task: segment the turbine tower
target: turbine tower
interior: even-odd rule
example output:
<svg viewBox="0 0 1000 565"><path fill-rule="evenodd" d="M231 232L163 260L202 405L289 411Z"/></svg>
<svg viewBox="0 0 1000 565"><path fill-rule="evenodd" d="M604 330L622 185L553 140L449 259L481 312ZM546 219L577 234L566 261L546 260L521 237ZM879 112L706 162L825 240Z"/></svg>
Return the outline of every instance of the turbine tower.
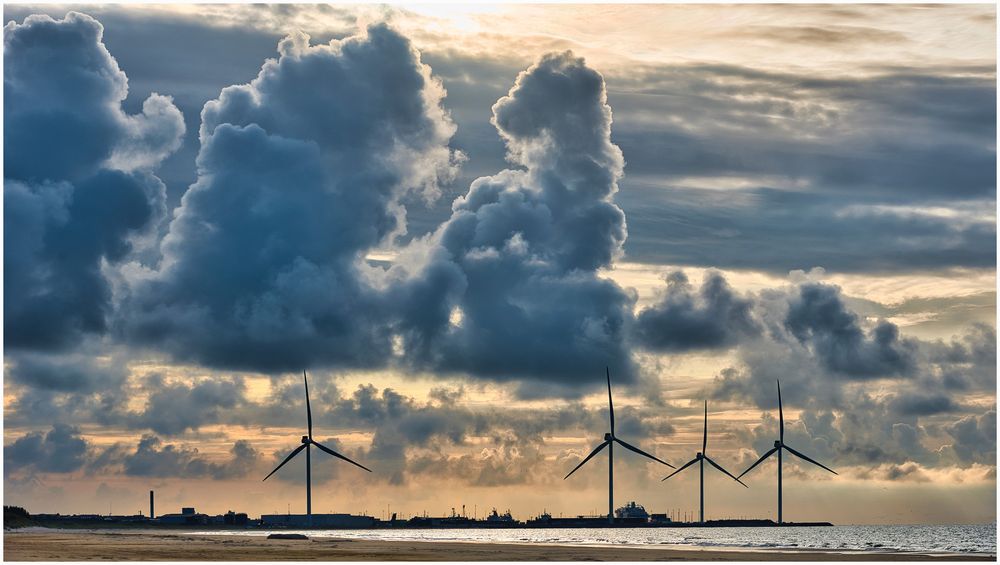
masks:
<svg viewBox="0 0 1000 565"><path fill-rule="evenodd" d="M838 474L831 469L819 463L783 443L784 429L783 413L780 389L780 381L776 381L778 389L779 415L779 440L774 441L774 447L759 458L756 462L743 472L740 476L741 477L748 473L755 467L776 452L778 458L777 479L778 487L777 510L778 524L783 524L782 509L782 450L787 450L792 454L802 459L820 467L836 475Z"/></svg>
<svg viewBox="0 0 1000 565"><path fill-rule="evenodd" d="M745 484L707 456L706 452L707 444L707 399L705 405L703 444L702 451L697 453L694 459L690 461L663 479L661 482L666 480L679 473L695 463L700 463L700 523L705 524L704 507L704 464L706 461L713 466L738 482L745 487L748 488Z"/></svg>
<svg viewBox="0 0 1000 565"><path fill-rule="evenodd" d="M607 446L609 450L609 500L608 517L609 523L614 524L613 503L613 443L617 443L627 449L663 464L674 469L672 465L631 445L620 439L615 434L615 423L611 390L610 373L609 368L606 367L608 389L610 417L610 432L604 435L604 442L598 446L582 461L571 471L563 479L567 479L577 470Z"/></svg>
<svg viewBox="0 0 1000 565"><path fill-rule="evenodd" d="M305 390L307 414L307 425L308 435L301 437L301 445L294 450L270 473L263 480L265 481L304 449L306 454L306 497L307 525L312 527L311 498L311 446L314 446L320 450L370 472L371 470L315 441L312 436L313 429L306 372L303 371Z"/></svg>

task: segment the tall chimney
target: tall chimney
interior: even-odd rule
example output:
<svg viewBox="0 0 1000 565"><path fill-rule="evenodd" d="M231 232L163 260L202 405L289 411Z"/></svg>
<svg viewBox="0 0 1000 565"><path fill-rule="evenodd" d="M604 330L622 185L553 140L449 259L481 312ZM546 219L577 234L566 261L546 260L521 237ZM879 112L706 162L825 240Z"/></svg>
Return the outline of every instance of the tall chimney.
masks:
<svg viewBox="0 0 1000 565"><path fill-rule="evenodd" d="M154 507L154 491L150 489L149 494L149 516L151 520L155 518Z"/></svg>

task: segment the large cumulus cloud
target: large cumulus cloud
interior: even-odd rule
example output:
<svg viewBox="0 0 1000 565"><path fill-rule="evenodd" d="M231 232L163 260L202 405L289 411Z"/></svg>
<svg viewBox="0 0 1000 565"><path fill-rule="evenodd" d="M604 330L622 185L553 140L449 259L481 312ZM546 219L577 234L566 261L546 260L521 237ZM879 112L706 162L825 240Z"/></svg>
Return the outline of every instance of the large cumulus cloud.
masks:
<svg viewBox="0 0 1000 565"><path fill-rule="evenodd" d="M78 428L63 424L56 424L49 431L44 433L39 431L27 433L10 444L4 446L4 475L23 469L41 472L72 472L81 468L86 461L89 446L81 436Z"/></svg>
<svg viewBox="0 0 1000 565"><path fill-rule="evenodd" d="M682 351L730 347L737 344L742 338L756 336L762 330L751 312L752 303L749 299L739 296L720 273L707 273L697 296L693 293L686 275L681 271L674 271L666 276L667 287L660 300L652 306L643 310L638 314L635 327L635 336L640 345L656 351Z"/></svg>
<svg viewBox="0 0 1000 565"><path fill-rule="evenodd" d="M127 93L127 78L102 43L103 26L88 16L72 12L59 21L46 16L29 16L23 23L9 22L4 28L4 160L5 344L10 348L61 349L78 342L82 334L105 332L113 291L102 270L103 265L121 263L132 251L134 239L147 231L163 213L164 186L150 171L178 147L184 128L182 117L169 98L154 94L145 101L142 114L128 115L121 108Z"/></svg>
<svg viewBox="0 0 1000 565"><path fill-rule="evenodd" d="M474 181L466 194L454 202L452 215L429 240L431 258L422 274L403 285L403 294L442 300L434 316L409 316L403 321L405 347L415 365L451 371L463 371L498 379L536 378L562 384L580 379L596 380L606 364L625 379L632 378L635 370L624 339L634 297L613 283L596 276L597 270L609 266L620 253L626 235L625 216L613 200L625 164L620 149L610 141L611 116L602 76L569 52L547 55L519 75L513 88L493 106L493 122L507 146L508 160L516 167ZM425 284L431 278L441 279L437 285ZM440 293L442 285L449 285L450 293Z"/></svg>
<svg viewBox="0 0 1000 565"><path fill-rule="evenodd" d="M391 339L373 273L362 262L367 251L405 229L405 213L398 201L408 193L434 197L438 179L451 175L457 156L446 145L455 128L440 106L443 91L408 40L384 24L370 26L365 34L312 47L304 34L291 35L279 44L280 57L267 61L251 84L228 87L203 109L198 160L199 178L184 196L162 245L164 265L135 286L125 325L130 336L138 342L154 344L182 357L213 365L238 366L267 370L294 368L315 363L366 366L383 363L391 350Z"/></svg>
<svg viewBox="0 0 1000 565"><path fill-rule="evenodd" d="M802 284L798 290L798 295L792 298L785 321L786 328L802 343L807 344L825 367L835 373L855 378L882 377L907 373L912 366L914 343L900 338L897 325L881 320L866 336L858 321L857 316L845 306L838 287L820 284Z"/></svg>

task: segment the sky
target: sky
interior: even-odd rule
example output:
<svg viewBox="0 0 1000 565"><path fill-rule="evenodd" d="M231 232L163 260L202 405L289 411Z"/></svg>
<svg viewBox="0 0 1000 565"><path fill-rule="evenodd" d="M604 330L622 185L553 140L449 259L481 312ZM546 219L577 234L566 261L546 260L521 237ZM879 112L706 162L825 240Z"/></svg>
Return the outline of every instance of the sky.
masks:
<svg viewBox="0 0 1000 565"><path fill-rule="evenodd" d="M304 512L304 462L299 458L262 483L306 432L302 370L308 370L316 439L374 470L369 474L317 452L313 464L313 511L447 515L453 508L482 516L493 506L523 520L543 512L568 516L607 512L607 458L602 454L563 480L609 431L605 367L612 374L617 436L678 467L699 451L708 403L708 455L738 475L778 437L777 380L781 382L787 444L837 471L836 475L785 456L784 518L851 524L996 522L996 13L994 5L131 5L4 5L4 501L37 512L132 514L147 510L147 491L157 491L157 512ZM697 510L697 471L688 470L662 483L670 468L619 448L615 456L616 507L634 499L653 513ZM775 517L776 464L770 459L745 477L749 490L718 473L706 473L706 517Z"/></svg>

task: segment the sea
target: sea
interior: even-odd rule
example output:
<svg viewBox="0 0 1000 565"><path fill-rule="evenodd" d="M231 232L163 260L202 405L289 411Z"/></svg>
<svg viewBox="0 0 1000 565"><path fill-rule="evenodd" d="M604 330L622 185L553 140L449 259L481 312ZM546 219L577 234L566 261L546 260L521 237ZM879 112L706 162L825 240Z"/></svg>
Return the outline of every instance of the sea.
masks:
<svg viewBox="0 0 1000 565"><path fill-rule="evenodd" d="M444 541L490 543L659 546L672 546L698 548L770 549L844 551L996 554L997 524L977 525L847 525L820 527L791 527L633 528L611 529L598 528L508 529L397 529L375 530L308 530L299 532L315 538L325 537L376 540L417 541ZM189 532L196 534L265 536L274 532L292 533L296 530L260 530L239 531L228 530Z"/></svg>

